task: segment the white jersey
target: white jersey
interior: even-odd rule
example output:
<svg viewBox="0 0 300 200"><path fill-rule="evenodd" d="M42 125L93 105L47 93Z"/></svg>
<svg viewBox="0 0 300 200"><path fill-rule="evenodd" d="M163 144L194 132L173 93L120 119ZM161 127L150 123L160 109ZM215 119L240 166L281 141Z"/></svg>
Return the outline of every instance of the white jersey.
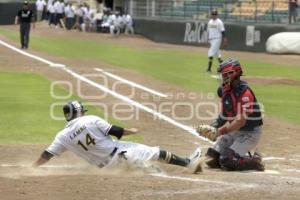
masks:
<svg viewBox="0 0 300 200"><path fill-rule="evenodd" d="M58 156L67 150L71 151L91 164L100 167L108 167L113 166L119 163L119 154L126 156L126 161L130 164L152 160L158 160L160 149L157 147L151 147L141 144L129 142L120 142L113 140L111 136L108 133L112 126L104 120L96 116L90 115L79 117L67 123L65 128L57 134L53 142L45 151Z"/></svg>
<svg viewBox="0 0 300 200"><path fill-rule="evenodd" d="M57 13L56 12L54 5L49 5L48 9L49 13L53 14Z"/></svg>
<svg viewBox="0 0 300 200"><path fill-rule="evenodd" d="M68 150L74 153L78 156L84 159L90 163L97 166L103 166L107 164L109 160L109 156L117 146L117 142L113 140L111 136L108 133L111 127L109 123L102 119L96 116L88 115L90 116L85 116L79 117L67 123L66 127L60 132L56 136L52 144L45 150L54 155L61 155L64 151Z"/></svg>
<svg viewBox="0 0 300 200"><path fill-rule="evenodd" d="M132 17L128 14L125 16L125 21L126 25L131 26L133 25Z"/></svg>
<svg viewBox="0 0 300 200"><path fill-rule="evenodd" d="M37 11L43 11L44 7L45 5L46 7L46 3L45 0L37 0L35 4L36 6Z"/></svg>
<svg viewBox="0 0 300 200"><path fill-rule="evenodd" d="M214 20L212 19L209 20L207 29L208 31L208 39L210 40L217 39L221 39L222 37L222 32L226 30L225 29L223 22L218 18Z"/></svg>
<svg viewBox="0 0 300 200"><path fill-rule="evenodd" d="M67 18L74 18L75 16L75 12L73 8L69 5L65 7L65 14Z"/></svg>
<svg viewBox="0 0 300 200"><path fill-rule="evenodd" d="M61 14L64 13L64 3L58 1L56 2L55 2L54 6L56 10L56 14L57 13Z"/></svg>
<svg viewBox="0 0 300 200"><path fill-rule="evenodd" d="M47 5L47 10L49 10L49 7L53 5L53 1L55 0L48 0Z"/></svg>

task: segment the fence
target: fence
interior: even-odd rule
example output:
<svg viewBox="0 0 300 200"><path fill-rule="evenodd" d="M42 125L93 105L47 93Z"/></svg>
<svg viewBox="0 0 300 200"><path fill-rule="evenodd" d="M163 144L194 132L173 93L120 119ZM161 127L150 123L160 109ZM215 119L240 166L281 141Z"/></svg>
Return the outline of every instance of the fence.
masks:
<svg viewBox="0 0 300 200"><path fill-rule="evenodd" d="M294 19L293 16L294 12L290 12L288 0L130 0L130 12L135 18L150 19L157 19L161 20L165 19L170 20L208 20L210 17L210 12L214 9L218 10L220 18L227 22L254 23L274 23L279 24L298 23L299 20L297 14Z"/></svg>

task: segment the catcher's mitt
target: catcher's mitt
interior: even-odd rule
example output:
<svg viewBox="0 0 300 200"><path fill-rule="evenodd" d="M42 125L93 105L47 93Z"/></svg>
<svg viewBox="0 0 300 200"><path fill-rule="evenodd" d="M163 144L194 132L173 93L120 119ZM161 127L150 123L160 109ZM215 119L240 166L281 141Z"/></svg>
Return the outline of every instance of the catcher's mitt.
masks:
<svg viewBox="0 0 300 200"><path fill-rule="evenodd" d="M196 129L196 130L199 134L201 136L207 138L212 141L216 141L216 140L220 134L219 134L217 129L216 128L209 125L199 125Z"/></svg>

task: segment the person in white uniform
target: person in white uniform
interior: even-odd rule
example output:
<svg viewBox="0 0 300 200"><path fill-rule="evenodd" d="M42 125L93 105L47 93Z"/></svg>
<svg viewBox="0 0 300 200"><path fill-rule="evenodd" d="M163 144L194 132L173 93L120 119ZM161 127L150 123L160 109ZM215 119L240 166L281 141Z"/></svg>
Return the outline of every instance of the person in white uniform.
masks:
<svg viewBox="0 0 300 200"><path fill-rule="evenodd" d="M66 7L65 8L66 24L66 26L67 30L71 30L74 25L75 21L75 11L72 6L72 3L68 3Z"/></svg>
<svg viewBox="0 0 300 200"><path fill-rule="evenodd" d="M127 135L136 134L138 131L134 128L129 128L129 129L110 124L104 120L96 116L90 115L85 115L86 111L87 111L79 101L71 101L63 107L63 110L67 123L65 128L57 134L53 142L41 155L33 165L36 167L48 162L53 156L58 156L67 150L71 151L91 164L99 167L116 166L123 161L131 165L151 161L159 161L188 168L193 173L197 173L202 171L201 162L201 149L197 148L195 152L189 157L180 157L170 152L163 150L158 147L152 147L137 143L129 142L121 142L113 139L111 136L116 136L119 140L122 136Z"/></svg>
<svg viewBox="0 0 300 200"><path fill-rule="evenodd" d="M41 21L43 19L42 16L43 18L44 7L48 4L46 4L45 0L37 0L35 4L36 5L37 15L37 21Z"/></svg>
<svg viewBox="0 0 300 200"><path fill-rule="evenodd" d="M222 57L220 53L220 48L223 40L223 45L227 45L227 39L225 35L225 28L223 23L221 19L218 18L218 14L217 10L213 10L211 13L211 18L208 23L207 27L208 39L209 48L208 52L208 56L209 60L208 65L207 72L211 72L211 68L213 63L213 58L216 57L217 57L220 64L222 61Z"/></svg>
<svg viewBox="0 0 300 200"><path fill-rule="evenodd" d="M58 25L62 28L64 28L64 24L63 24L64 22L63 21L65 9L64 6L65 8L64 2L63 0L60 0L56 1L54 5L56 12L56 28L58 28L57 24L60 24Z"/></svg>

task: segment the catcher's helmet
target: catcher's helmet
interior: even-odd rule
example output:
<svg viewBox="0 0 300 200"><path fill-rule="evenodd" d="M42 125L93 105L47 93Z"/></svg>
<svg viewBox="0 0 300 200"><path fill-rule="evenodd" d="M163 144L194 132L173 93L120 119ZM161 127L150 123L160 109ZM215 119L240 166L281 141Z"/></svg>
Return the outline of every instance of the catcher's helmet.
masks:
<svg viewBox="0 0 300 200"><path fill-rule="evenodd" d="M241 77L243 72L239 61L236 59L231 59L233 58L226 60L221 63L218 69L218 72L221 73L223 82L222 84L223 86L223 91L227 91L231 90L231 86L232 82L238 79L239 79L240 75Z"/></svg>
<svg viewBox="0 0 300 200"><path fill-rule="evenodd" d="M68 102L67 104L63 106L63 110L65 117L67 121L71 121L71 120L76 118L80 115L86 112L87 111L89 110L85 109L81 103L82 102L76 101L71 101L73 102Z"/></svg>

